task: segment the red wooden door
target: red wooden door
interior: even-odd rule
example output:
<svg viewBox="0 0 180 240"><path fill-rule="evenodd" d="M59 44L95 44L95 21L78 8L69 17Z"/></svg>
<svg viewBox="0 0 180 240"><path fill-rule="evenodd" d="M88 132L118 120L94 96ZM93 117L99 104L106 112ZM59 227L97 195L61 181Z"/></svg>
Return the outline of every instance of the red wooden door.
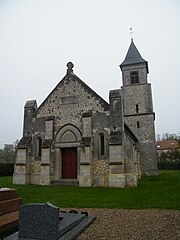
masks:
<svg viewBox="0 0 180 240"><path fill-rule="evenodd" d="M65 179L77 179L77 148L66 148L62 149L62 178Z"/></svg>

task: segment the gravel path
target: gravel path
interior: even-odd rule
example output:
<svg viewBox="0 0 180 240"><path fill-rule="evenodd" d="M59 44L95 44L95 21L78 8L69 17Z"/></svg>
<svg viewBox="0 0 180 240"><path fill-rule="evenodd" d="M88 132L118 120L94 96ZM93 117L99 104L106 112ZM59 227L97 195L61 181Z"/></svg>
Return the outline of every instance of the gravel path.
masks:
<svg viewBox="0 0 180 240"><path fill-rule="evenodd" d="M180 240L180 211L170 210L158 210L154 209L142 210L116 209L75 209L82 211L88 211L90 215L95 215L97 219L86 229L80 234L77 240L112 240L149 240Z"/></svg>

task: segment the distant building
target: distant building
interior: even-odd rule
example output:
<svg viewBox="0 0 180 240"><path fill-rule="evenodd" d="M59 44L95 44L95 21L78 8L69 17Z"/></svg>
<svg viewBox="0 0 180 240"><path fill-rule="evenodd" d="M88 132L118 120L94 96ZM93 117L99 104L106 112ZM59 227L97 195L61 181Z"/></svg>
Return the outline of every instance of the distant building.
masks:
<svg viewBox="0 0 180 240"><path fill-rule="evenodd" d="M148 66L148 62L142 58L135 45L132 39L128 52L124 61L120 66L122 73L123 85L121 89L111 90L109 93L109 104L104 100L78 77L74 74L73 69L74 65L70 61L67 65L67 72L64 77L42 103L38 108L35 100L27 101L24 108L24 123L23 136L17 147L16 164L13 179L14 184L24 184L29 183L33 184L48 185L52 183L67 184L79 184L79 186L102 186L117 187L136 186L139 178L143 175L154 175L158 174L157 165L157 155L155 137L154 122L155 116L153 109L151 89L151 85L147 82Z"/></svg>
<svg viewBox="0 0 180 240"><path fill-rule="evenodd" d="M180 151L180 147L177 141L172 139L173 140L167 140L157 141L157 147L158 159L160 159L162 153L166 153L171 152L175 150L176 150Z"/></svg>

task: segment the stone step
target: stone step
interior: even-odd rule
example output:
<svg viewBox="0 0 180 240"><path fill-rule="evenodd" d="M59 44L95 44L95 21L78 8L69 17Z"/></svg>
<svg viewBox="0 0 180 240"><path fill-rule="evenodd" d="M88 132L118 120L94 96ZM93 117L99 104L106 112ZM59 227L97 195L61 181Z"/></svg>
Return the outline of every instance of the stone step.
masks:
<svg viewBox="0 0 180 240"><path fill-rule="evenodd" d="M19 211L17 210L18 211L9 212L11 213L4 214L0 216L0 229L12 222L15 222L19 220Z"/></svg>
<svg viewBox="0 0 180 240"><path fill-rule="evenodd" d="M54 185L69 186L79 186L79 182L78 179L60 179L58 180L54 180L50 183Z"/></svg>
<svg viewBox="0 0 180 240"><path fill-rule="evenodd" d="M0 190L0 201L9 200L9 199L18 198L17 191L14 189L4 190L2 187Z"/></svg>
<svg viewBox="0 0 180 240"><path fill-rule="evenodd" d="M0 239L3 239L4 237L9 235L18 230L19 213L19 211L15 211L8 213L0 216Z"/></svg>
<svg viewBox="0 0 180 240"><path fill-rule="evenodd" d="M18 230L19 211L19 207L22 202L20 198L19 198L17 194L17 190L13 189L4 188L0 188L0 239L3 239L4 237L9 235Z"/></svg>
<svg viewBox="0 0 180 240"><path fill-rule="evenodd" d="M5 201L0 201L0 215L1 215L14 211L19 210L19 207L21 203L21 199L19 198L13 198L15 199L3 200Z"/></svg>

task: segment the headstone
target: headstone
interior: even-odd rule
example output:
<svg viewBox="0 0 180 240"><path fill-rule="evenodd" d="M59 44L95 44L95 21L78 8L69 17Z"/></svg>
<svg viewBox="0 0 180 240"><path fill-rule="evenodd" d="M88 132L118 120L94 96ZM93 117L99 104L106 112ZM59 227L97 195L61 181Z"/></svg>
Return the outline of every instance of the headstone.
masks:
<svg viewBox="0 0 180 240"><path fill-rule="evenodd" d="M73 210L69 212L60 211L59 208L49 203L44 204L29 204L21 206L20 209L19 232L16 233L7 237L5 240L72 240L76 238L81 231L82 231L90 224L95 220L95 216L89 216L87 212L80 212Z"/></svg>
<svg viewBox="0 0 180 240"><path fill-rule="evenodd" d="M47 240L52 239L58 239L59 218L59 207L57 207L49 203L45 204L34 204L24 205L20 207L20 211L19 232L19 236L20 238L41 239Z"/></svg>

